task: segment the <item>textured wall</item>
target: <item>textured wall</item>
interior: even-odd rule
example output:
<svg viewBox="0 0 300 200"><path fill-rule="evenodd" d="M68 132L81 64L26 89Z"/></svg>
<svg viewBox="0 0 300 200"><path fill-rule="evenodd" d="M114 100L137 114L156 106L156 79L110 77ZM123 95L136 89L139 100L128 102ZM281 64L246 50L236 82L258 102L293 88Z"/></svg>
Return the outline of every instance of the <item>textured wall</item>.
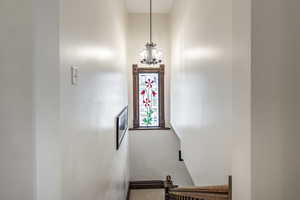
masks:
<svg viewBox="0 0 300 200"><path fill-rule="evenodd" d="M194 181L196 185L223 184L227 182L227 176L231 174L232 138L232 24L232 6L231 1L205 0L188 0L190 1L176 0L173 8L172 17L172 51L171 74L171 122L182 141L182 148L185 161Z"/></svg>

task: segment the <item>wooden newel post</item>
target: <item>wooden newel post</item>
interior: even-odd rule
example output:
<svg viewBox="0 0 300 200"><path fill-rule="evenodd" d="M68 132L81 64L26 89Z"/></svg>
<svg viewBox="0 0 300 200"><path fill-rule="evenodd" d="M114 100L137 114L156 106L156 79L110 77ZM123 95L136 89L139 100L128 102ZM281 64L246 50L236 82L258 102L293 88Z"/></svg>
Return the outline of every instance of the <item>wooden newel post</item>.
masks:
<svg viewBox="0 0 300 200"><path fill-rule="evenodd" d="M229 188L228 197L229 200L232 200L232 176L229 176L229 180L228 184Z"/></svg>
<svg viewBox="0 0 300 200"><path fill-rule="evenodd" d="M165 200L172 200L170 195L170 191L172 188L176 188L177 186L174 185L172 179L170 175L169 174L166 178L165 185Z"/></svg>

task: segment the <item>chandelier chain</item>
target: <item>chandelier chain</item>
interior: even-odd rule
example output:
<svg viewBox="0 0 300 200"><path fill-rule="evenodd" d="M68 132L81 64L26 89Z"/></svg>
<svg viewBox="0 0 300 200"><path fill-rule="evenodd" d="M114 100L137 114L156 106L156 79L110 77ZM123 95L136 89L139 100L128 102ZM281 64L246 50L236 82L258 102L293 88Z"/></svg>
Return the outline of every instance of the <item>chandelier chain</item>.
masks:
<svg viewBox="0 0 300 200"><path fill-rule="evenodd" d="M156 65L160 63L162 63L162 52L158 49L156 44L152 42L153 30L153 15L152 11L153 9L152 4L152 0L149 0L150 6L150 14L149 18L150 22L149 25L150 31L149 36L150 34L150 41L146 43L145 48L141 53L140 55L141 57L140 61L142 64L146 64L150 66L152 65Z"/></svg>
<svg viewBox="0 0 300 200"><path fill-rule="evenodd" d="M150 0L150 43L152 43L152 0Z"/></svg>

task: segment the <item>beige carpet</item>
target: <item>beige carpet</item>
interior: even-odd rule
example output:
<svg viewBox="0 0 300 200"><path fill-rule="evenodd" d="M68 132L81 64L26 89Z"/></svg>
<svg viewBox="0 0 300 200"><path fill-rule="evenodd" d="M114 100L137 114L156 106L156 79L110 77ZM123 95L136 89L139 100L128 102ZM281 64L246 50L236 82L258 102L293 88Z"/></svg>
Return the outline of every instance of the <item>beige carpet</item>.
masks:
<svg viewBox="0 0 300 200"><path fill-rule="evenodd" d="M164 200L164 190L162 189L148 189L146 190L131 190L130 195L130 200Z"/></svg>

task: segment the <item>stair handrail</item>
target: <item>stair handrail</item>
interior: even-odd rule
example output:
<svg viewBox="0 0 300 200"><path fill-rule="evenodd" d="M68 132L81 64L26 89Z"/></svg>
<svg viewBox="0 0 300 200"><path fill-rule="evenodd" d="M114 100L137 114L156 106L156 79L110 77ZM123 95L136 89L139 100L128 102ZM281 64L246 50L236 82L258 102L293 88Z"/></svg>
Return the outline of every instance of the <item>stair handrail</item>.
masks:
<svg viewBox="0 0 300 200"><path fill-rule="evenodd" d="M173 182L171 178L171 176L167 176L165 183L165 200L187 199L200 200L232 200L232 176L229 176L228 183L228 185L211 186L203 187L183 187L181 188L173 184Z"/></svg>

